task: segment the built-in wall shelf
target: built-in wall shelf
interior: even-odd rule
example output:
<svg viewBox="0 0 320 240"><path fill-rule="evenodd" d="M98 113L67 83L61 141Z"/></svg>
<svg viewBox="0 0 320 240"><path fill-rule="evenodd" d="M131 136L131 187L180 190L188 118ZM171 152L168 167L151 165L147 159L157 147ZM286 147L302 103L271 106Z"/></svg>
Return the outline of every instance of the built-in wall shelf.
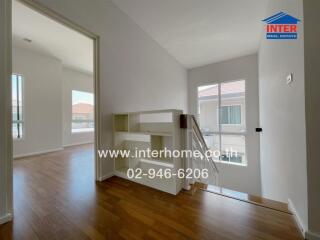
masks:
<svg viewBox="0 0 320 240"><path fill-rule="evenodd" d="M165 149L172 150L181 150L181 132L179 122L179 118L183 111L179 110L171 109L167 110L148 111L124 113L116 113L113 115L114 149L135 151L136 150L155 150L160 151ZM128 179L127 170L140 168L143 173L148 173L149 169L155 169L155 171L168 169L173 173L182 167L182 161L180 158L158 157L136 157L131 154L129 158L114 158L114 174L120 177ZM177 194L182 189L182 179L180 179L175 175L168 179L156 177L154 179L150 179L146 174L139 179L129 179L130 180L173 194Z"/></svg>
<svg viewBox="0 0 320 240"><path fill-rule="evenodd" d="M118 115L114 115L114 127L115 131L128 131L128 114L116 114Z"/></svg>

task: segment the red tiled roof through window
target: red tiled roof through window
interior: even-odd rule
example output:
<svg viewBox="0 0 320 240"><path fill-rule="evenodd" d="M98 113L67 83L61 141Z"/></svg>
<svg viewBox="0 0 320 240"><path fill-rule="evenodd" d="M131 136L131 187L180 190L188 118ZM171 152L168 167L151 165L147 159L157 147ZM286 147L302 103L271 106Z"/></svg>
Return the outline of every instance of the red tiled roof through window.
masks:
<svg viewBox="0 0 320 240"><path fill-rule="evenodd" d="M72 106L72 112L75 113L82 114L86 114L93 113L94 109L94 106L90 104L84 103L78 103L73 105Z"/></svg>
<svg viewBox="0 0 320 240"><path fill-rule="evenodd" d="M233 82L225 83L221 85L221 93L222 95L227 94L244 93L245 91L245 81L243 80L241 81L237 81ZM200 87L200 88L198 92L198 96L201 97L217 96L218 94L218 85L213 85L205 87Z"/></svg>

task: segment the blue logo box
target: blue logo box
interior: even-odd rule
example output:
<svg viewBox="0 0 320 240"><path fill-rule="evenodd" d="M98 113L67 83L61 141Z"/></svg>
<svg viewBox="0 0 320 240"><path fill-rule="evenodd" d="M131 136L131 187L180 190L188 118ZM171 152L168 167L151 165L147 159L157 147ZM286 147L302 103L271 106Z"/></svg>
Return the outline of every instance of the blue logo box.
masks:
<svg viewBox="0 0 320 240"><path fill-rule="evenodd" d="M297 33L267 33L266 36L267 39L297 39Z"/></svg>

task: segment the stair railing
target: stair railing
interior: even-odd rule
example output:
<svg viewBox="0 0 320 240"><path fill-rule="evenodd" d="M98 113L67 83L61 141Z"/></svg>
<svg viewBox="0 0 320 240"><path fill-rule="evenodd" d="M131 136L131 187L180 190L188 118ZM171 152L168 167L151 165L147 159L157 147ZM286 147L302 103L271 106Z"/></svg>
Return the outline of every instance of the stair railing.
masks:
<svg viewBox="0 0 320 240"><path fill-rule="evenodd" d="M199 126L194 115L182 115L181 120L186 122L181 124L182 128L187 129L185 137L185 145L186 149L189 149L194 152L196 150L200 151L201 155L202 155L201 159L196 159L193 157L186 159L186 168L197 169L195 168L208 169L208 175L209 175L207 179L185 179L185 189L189 189L190 184L192 184L197 181L202 183L214 185L218 186L219 176L219 171L215 162L211 154L208 156L207 152L210 150L207 145Z"/></svg>

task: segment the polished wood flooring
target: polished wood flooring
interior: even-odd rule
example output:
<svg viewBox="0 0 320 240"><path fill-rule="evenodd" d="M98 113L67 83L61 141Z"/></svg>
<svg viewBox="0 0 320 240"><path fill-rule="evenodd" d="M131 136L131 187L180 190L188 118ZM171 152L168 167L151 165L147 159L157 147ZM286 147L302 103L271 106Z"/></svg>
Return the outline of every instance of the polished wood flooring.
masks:
<svg viewBox="0 0 320 240"><path fill-rule="evenodd" d="M90 145L68 148L63 151L14 161L14 201L15 217L13 222L0 226L0 240L16 239L20 240L55 239L59 240L70 239L131 239L228 239L232 240L245 239L282 239L302 239L294 222L292 215L204 191L182 192L176 197L117 177L113 177L101 183L94 183L93 147Z"/></svg>

